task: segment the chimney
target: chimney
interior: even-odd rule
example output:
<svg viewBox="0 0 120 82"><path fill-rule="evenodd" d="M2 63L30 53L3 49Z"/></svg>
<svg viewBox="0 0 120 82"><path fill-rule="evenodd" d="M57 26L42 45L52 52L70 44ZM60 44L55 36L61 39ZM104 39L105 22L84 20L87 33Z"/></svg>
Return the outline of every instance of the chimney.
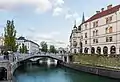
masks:
<svg viewBox="0 0 120 82"><path fill-rule="evenodd" d="M104 11L104 8L101 8L101 11Z"/></svg>
<svg viewBox="0 0 120 82"><path fill-rule="evenodd" d="M96 11L96 14L100 13L100 11Z"/></svg>
<svg viewBox="0 0 120 82"><path fill-rule="evenodd" d="M107 9L111 9L112 8L112 4L110 5L109 6L108 4Z"/></svg>

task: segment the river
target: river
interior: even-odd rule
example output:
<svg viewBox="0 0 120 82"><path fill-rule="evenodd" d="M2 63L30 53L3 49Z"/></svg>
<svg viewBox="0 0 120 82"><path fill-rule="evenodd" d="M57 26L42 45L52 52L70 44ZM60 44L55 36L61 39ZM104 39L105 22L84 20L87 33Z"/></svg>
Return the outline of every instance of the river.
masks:
<svg viewBox="0 0 120 82"><path fill-rule="evenodd" d="M120 82L120 81L117 80L104 77L96 76L98 75L93 75L88 73L80 72L75 70L60 66L53 65L49 65L49 66L46 64L38 64L40 65L36 64L37 65L33 64L35 65L31 64L33 65L23 65L18 68L15 72L14 74L15 80L17 82Z"/></svg>

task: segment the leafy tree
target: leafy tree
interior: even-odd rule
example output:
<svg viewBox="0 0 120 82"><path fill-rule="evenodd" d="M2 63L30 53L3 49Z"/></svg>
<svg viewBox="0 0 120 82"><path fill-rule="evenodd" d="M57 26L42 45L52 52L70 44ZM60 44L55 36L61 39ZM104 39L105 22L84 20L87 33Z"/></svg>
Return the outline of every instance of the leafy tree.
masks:
<svg viewBox="0 0 120 82"><path fill-rule="evenodd" d="M28 52L27 47L28 46L24 46L24 53L27 53Z"/></svg>
<svg viewBox="0 0 120 82"><path fill-rule="evenodd" d="M20 48L19 52L22 53L27 53L28 49L27 51L27 45L26 47L23 43L21 48L20 46Z"/></svg>
<svg viewBox="0 0 120 82"><path fill-rule="evenodd" d="M46 42L44 41L43 41L40 43L41 47L41 51L46 53L48 50L48 46Z"/></svg>
<svg viewBox="0 0 120 82"><path fill-rule="evenodd" d="M22 48L20 46L19 51L21 54L22 52Z"/></svg>
<svg viewBox="0 0 120 82"><path fill-rule="evenodd" d="M16 32L14 24L14 21L11 21L7 20L7 22L6 26L4 30L4 36L5 40L4 38L4 44L8 51L11 51L16 52L18 47L18 45L16 43Z"/></svg>
<svg viewBox="0 0 120 82"><path fill-rule="evenodd" d="M54 45L50 45L50 50L49 48L50 53L56 53L57 50L56 50Z"/></svg>
<svg viewBox="0 0 120 82"><path fill-rule="evenodd" d="M22 44L21 53L24 53L24 44Z"/></svg>

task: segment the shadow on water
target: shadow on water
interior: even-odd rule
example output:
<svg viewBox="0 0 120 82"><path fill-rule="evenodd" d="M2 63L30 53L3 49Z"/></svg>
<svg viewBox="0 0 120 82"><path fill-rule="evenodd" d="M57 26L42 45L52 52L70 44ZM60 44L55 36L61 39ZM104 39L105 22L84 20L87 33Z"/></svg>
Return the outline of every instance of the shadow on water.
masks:
<svg viewBox="0 0 120 82"><path fill-rule="evenodd" d="M15 73L14 75L17 82L120 82L120 80L117 80L108 78L95 75L94 75L87 73L81 72L67 68L62 66L50 65L48 67L48 65L44 63L45 64L34 64L24 65L18 68Z"/></svg>

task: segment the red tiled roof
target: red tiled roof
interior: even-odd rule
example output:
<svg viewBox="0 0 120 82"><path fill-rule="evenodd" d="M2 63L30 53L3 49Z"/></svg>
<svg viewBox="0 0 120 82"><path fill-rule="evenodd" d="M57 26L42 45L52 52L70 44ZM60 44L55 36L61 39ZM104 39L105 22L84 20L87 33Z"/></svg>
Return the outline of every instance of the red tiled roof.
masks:
<svg viewBox="0 0 120 82"><path fill-rule="evenodd" d="M119 10L120 6L120 5L118 5L116 6L111 8L103 11L99 13L94 15L84 22L84 23L92 21L99 18L113 13Z"/></svg>

